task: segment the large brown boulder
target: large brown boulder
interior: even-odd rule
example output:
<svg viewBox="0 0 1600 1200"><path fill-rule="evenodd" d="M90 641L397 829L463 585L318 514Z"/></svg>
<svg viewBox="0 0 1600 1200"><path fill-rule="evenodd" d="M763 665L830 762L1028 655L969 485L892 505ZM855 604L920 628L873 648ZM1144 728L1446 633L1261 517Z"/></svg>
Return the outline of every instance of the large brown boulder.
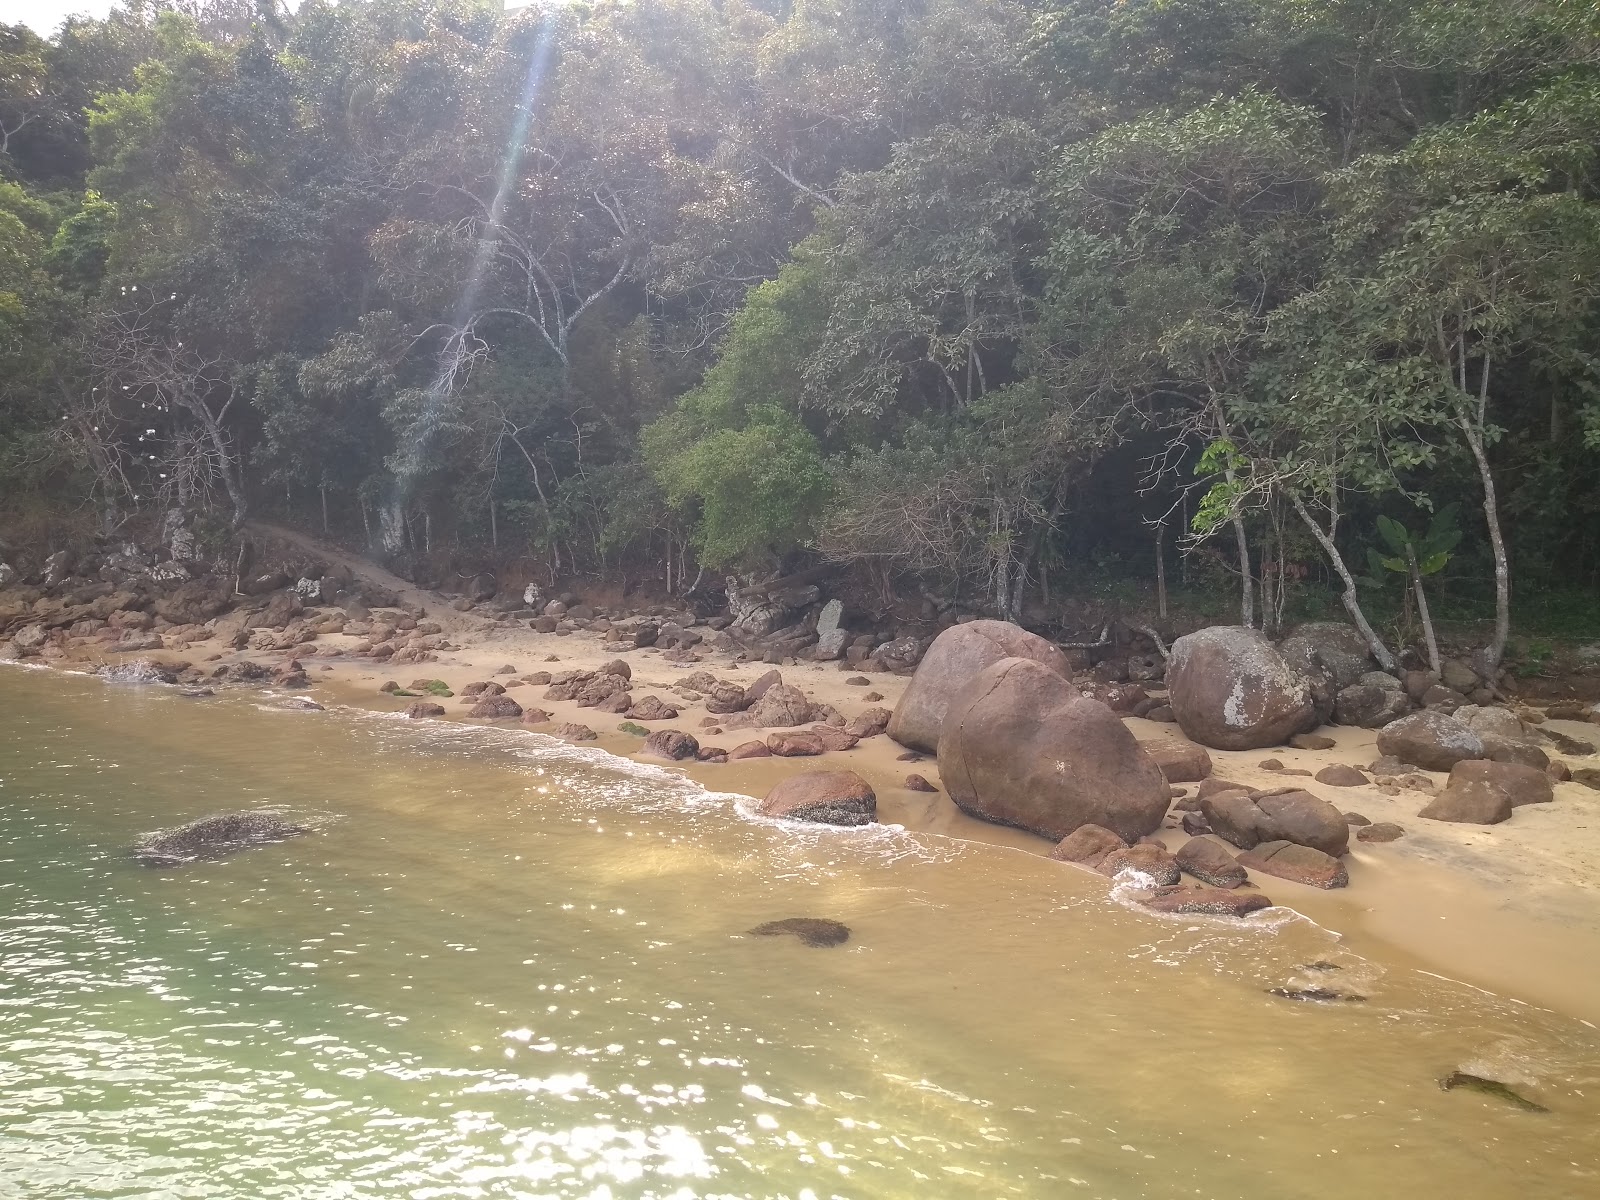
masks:
<svg viewBox="0 0 1600 1200"><path fill-rule="evenodd" d="M1068 679L1048 666L1027 658L1004 658L983 669L951 699L938 742L939 771L951 800L972 816L1030 831L1058 841L1084 824L1099 824L1131 842L1158 829L1168 807L1170 790L1158 767L1117 716L1101 703L1082 697Z"/></svg>
<svg viewBox="0 0 1600 1200"><path fill-rule="evenodd" d="M1260 632L1242 627L1221 626L1204 629L1180 638L1173 645L1167 671L1169 703L1180 727L1191 740L1215 749L1246 750L1282 744L1293 734L1309 731L1318 721L1309 681L1289 664Z"/></svg>
<svg viewBox="0 0 1600 1200"><path fill-rule="evenodd" d="M1308 623L1299 626L1278 645L1279 652L1290 666L1307 675L1320 670L1326 675L1333 691L1337 692L1356 683L1362 676L1375 668L1371 652L1360 632L1351 625L1333 621Z"/></svg>
<svg viewBox="0 0 1600 1200"><path fill-rule="evenodd" d="M1119 834L1094 824L1087 824L1079 827L1060 841L1050 854L1052 859L1095 867L1110 853L1127 848L1127 843Z"/></svg>
<svg viewBox="0 0 1600 1200"><path fill-rule="evenodd" d="M771 789L761 803L760 812L766 817L845 826L857 826L873 823L876 819L876 800L874 791L863 778L851 771L813 771L789 776Z"/></svg>
<svg viewBox="0 0 1600 1200"><path fill-rule="evenodd" d="M936 750L951 700L976 676L994 663L1007 658L1031 660L1067 680L1072 671L1064 653L1052 643L1009 622L980 620L949 627L935 639L921 660L888 725L887 735L904 746L929 752Z"/></svg>
<svg viewBox="0 0 1600 1200"><path fill-rule="evenodd" d="M1333 856L1343 855L1348 847L1348 825L1342 813L1334 806L1304 790L1290 789L1280 792L1250 794L1242 791L1224 792L1202 800L1201 810L1213 832L1246 851L1264 842L1283 841L1311 847Z"/></svg>
<svg viewBox="0 0 1600 1200"><path fill-rule="evenodd" d="M1485 758L1486 752L1483 740L1468 725L1452 716L1432 710L1424 710L1402 718L1384 727L1377 737L1379 754L1396 758L1403 763L1436 771L1450 771L1458 762Z"/></svg>
<svg viewBox="0 0 1600 1200"><path fill-rule="evenodd" d="M1164 847L1147 843L1140 843L1127 848L1114 850L1101 859L1096 868L1101 874L1114 878L1123 870L1132 870L1149 877L1156 886L1174 885L1180 883L1180 867L1173 857Z"/></svg>
<svg viewBox="0 0 1600 1200"><path fill-rule="evenodd" d="M1439 795L1419 812L1419 817L1456 823L1495 824L1508 820L1514 808L1526 804L1551 802L1554 798L1552 785L1546 773L1531 766L1484 760L1464 760L1452 768L1448 785Z"/></svg>

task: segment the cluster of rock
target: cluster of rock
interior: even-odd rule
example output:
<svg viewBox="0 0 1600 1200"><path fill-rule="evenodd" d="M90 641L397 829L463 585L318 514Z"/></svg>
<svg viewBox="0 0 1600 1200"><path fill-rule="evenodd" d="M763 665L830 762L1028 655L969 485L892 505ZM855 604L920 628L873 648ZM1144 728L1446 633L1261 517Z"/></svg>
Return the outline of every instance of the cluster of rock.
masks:
<svg viewBox="0 0 1600 1200"><path fill-rule="evenodd" d="M311 644L324 635L347 634L364 640L340 651L400 662L424 661L448 646L437 623L425 621L420 609L404 607L392 592L355 579L348 569L305 560L293 576L279 570L241 581L236 592L234 578L205 573L203 565L171 559L157 561L129 544L107 554L80 558L66 551L52 555L32 577L8 569L9 582L0 593L0 657L39 657L49 661L74 657L184 649L196 642L216 638L235 649L316 654Z"/></svg>

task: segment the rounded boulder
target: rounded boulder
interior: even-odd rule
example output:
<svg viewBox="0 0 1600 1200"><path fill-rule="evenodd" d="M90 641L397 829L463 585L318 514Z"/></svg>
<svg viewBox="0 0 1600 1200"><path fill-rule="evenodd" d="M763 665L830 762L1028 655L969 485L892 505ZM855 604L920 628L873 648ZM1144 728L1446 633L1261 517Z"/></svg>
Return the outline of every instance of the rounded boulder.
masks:
<svg viewBox="0 0 1600 1200"><path fill-rule="evenodd" d="M947 793L964 812L984 820L1020 828L1058 841L1086 824L1100 825L1131 843L1159 828L1170 801L1168 785L1158 766L1111 710L1097 701L1085 699L1062 674L1032 659L1007 657L984 668L951 699L938 742L938 764Z"/></svg>
<svg viewBox="0 0 1600 1200"><path fill-rule="evenodd" d="M844 826L871 825L876 819L876 796L870 785L856 773L849 771L813 771L789 776L770 790L760 804L760 813L766 817Z"/></svg>
<svg viewBox="0 0 1600 1200"><path fill-rule="evenodd" d="M929 752L936 750L951 702L980 672L1005 658L1032 660L1064 679L1070 678L1071 668L1063 652L1054 644L1011 623L992 620L979 620L953 626L937 636L920 662L887 727L888 736L904 746Z"/></svg>
<svg viewBox="0 0 1600 1200"><path fill-rule="evenodd" d="M1203 629L1178 639L1173 645L1167 671L1169 702L1178 725L1191 740L1215 749L1247 750L1283 744L1290 736L1310 730L1317 722L1317 712L1308 680L1288 663L1260 632L1243 627L1221 626Z"/></svg>

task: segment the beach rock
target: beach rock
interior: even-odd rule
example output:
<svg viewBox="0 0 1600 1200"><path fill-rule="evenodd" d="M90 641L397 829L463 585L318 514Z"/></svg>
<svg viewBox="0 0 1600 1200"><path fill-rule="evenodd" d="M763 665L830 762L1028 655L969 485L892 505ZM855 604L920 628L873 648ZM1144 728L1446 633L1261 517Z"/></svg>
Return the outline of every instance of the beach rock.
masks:
<svg viewBox="0 0 1600 1200"><path fill-rule="evenodd" d="M876 819L876 797L871 787L859 775L849 771L811 771L789 776L771 789L761 802L760 813L767 817L843 826L871 825Z"/></svg>
<svg viewBox="0 0 1600 1200"><path fill-rule="evenodd" d="M15 633L11 640L14 647L24 655L36 652L45 645L49 637L47 630L41 622L24 626Z"/></svg>
<svg viewBox="0 0 1600 1200"><path fill-rule="evenodd" d="M847 723L844 730L858 738L868 738L884 733L893 715L890 710L880 707L874 707L865 710Z"/></svg>
<svg viewBox="0 0 1600 1200"><path fill-rule="evenodd" d="M618 658L610 661L598 668L597 674L611 675L626 680L632 680L632 672L631 665L623 659Z"/></svg>
<svg viewBox="0 0 1600 1200"><path fill-rule="evenodd" d="M287 821L278 813L267 811L246 811L213 816L169 830L148 835L133 847L132 856L143 865L152 868L171 868L198 861L212 861L225 858L250 848L284 841L310 832L308 827Z"/></svg>
<svg viewBox="0 0 1600 1200"><path fill-rule="evenodd" d="M829 947L845 943L850 937L850 929L840 922L818 918L794 917L766 922L747 931L750 935L763 937L782 936L793 936L805 946L816 948Z"/></svg>
<svg viewBox="0 0 1600 1200"><path fill-rule="evenodd" d="M1210 776L1213 766L1209 753L1203 746L1174 740L1163 740L1141 744L1162 771L1169 783L1199 782Z"/></svg>
<svg viewBox="0 0 1600 1200"><path fill-rule="evenodd" d="M1470 694L1480 686L1480 681L1476 672L1460 659L1446 659L1441 665L1440 682L1445 686L1463 694Z"/></svg>
<svg viewBox="0 0 1600 1200"><path fill-rule="evenodd" d="M772 753L765 742L761 740L753 740L738 745L728 753L729 761L771 757Z"/></svg>
<svg viewBox="0 0 1600 1200"><path fill-rule="evenodd" d="M1334 806L1303 790L1260 793L1226 792L1203 800L1201 810L1212 830L1234 845L1247 850L1263 843L1283 841L1313 848L1332 857L1344 854L1348 847L1349 831L1342 813Z"/></svg>
<svg viewBox="0 0 1600 1200"><path fill-rule="evenodd" d="M905 776L904 785L908 790L924 793L937 793L939 789L921 775L913 773Z"/></svg>
<svg viewBox="0 0 1600 1200"><path fill-rule="evenodd" d="M908 675L913 673L924 656L925 647L919 639L912 637L904 637L895 639L876 648L871 655L872 660L876 662L885 670L898 675Z"/></svg>
<svg viewBox="0 0 1600 1200"><path fill-rule="evenodd" d="M827 752L838 752L853 749L860 739L843 729L828 725L813 725L809 731L818 737Z"/></svg>
<svg viewBox="0 0 1600 1200"><path fill-rule="evenodd" d="M1337 725L1373 729L1382 728L1410 712L1414 708L1411 700L1394 677L1384 675L1392 686L1371 682L1357 682L1338 691L1333 712L1333 720Z"/></svg>
<svg viewBox="0 0 1600 1200"><path fill-rule="evenodd" d="M905 746L931 752L936 749L951 701L981 672L1000 660L1010 658L1031 660L1064 679L1070 679L1071 667L1059 647L1009 622L977 620L947 628L932 643L897 705L887 729L888 736Z"/></svg>
<svg viewBox="0 0 1600 1200"><path fill-rule="evenodd" d="M826 752L826 747L819 735L810 731L773 733L768 736L766 743L772 754L782 757L799 757L820 755Z"/></svg>
<svg viewBox="0 0 1600 1200"><path fill-rule="evenodd" d="M1600 768L1583 767L1570 770L1571 781L1595 790L1600 790Z"/></svg>
<svg viewBox="0 0 1600 1200"><path fill-rule="evenodd" d="M1357 812L1351 811L1344 814L1347 825L1358 828L1368 826L1372 824L1369 818Z"/></svg>
<svg viewBox="0 0 1600 1200"><path fill-rule="evenodd" d="M1287 744L1293 748L1308 751L1322 751L1336 748L1337 743L1335 739L1317 734L1297 734L1290 738Z"/></svg>
<svg viewBox="0 0 1600 1200"><path fill-rule="evenodd" d="M1272 906L1272 900L1258 891L1226 890L1207 886L1179 885L1159 888L1135 895L1134 899L1143 906L1154 911L1169 914L1241 917Z"/></svg>
<svg viewBox="0 0 1600 1200"><path fill-rule="evenodd" d="M737 685L713 680L702 692L708 712L715 714L730 714L743 711L750 703L744 688Z"/></svg>
<svg viewBox="0 0 1600 1200"><path fill-rule="evenodd" d="M1099 824L1132 841L1159 828L1169 804L1168 786L1158 767L1119 718L1101 703L1083 698L1067 678L1048 666L1027 658L1004 658L982 670L951 699L938 743L938 765L948 795L968 814L1058 840L1084 824Z"/></svg>
<svg viewBox="0 0 1600 1200"><path fill-rule="evenodd" d="M1369 782L1366 776L1355 767L1345 764L1331 764L1316 772L1314 778L1317 782L1334 787L1352 787L1363 786Z"/></svg>
<svg viewBox="0 0 1600 1200"><path fill-rule="evenodd" d="M536 708L525 708L522 719L523 724L534 725L549 723L553 718L549 712Z"/></svg>
<svg viewBox="0 0 1600 1200"><path fill-rule="evenodd" d="M1312 847L1287 841L1272 841L1263 843L1241 854L1236 861L1243 867L1309 886L1325 889L1341 888L1348 885L1348 875L1345 867L1338 859Z"/></svg>
<svg viewBox="0 0 1600 1200"><path fill-rule="evenodd" d="M1114 850L1101 859L1096 868L1102 874L1114 878L1123 870L1133 870L1150 877L1155 886L1165 886L1177 884L1180 880L1180 869L1173 856L1162 847L1145 843L1140 843L1127 848Z"/></svg>
<svg viewBox="0 0 1600 1200"><path fill-rule="evenodd" d="M522 707L517 701L503 694L487 694L467 714L471 718L510 719L520 718L523 714Z"/></svg>
<svg viewBox="0 0 1600 1200"><path fill-rule="evenodd" d="M1510 818L1513 809L1525 804L1550 803L1554 798L1553 787L1546 772L1525 765L1481 760L1468 760L1457 764L1452 770L1448 784L1418 815L1427 819L1462 823L1497 824Z"/></svg>
<svg viewBox="0 0 1600 1200"><path fill-rule="evenodd" d="M1384 822L1378 822L1359 828L1356 834L1357 840L1364 843L1388 843L1399 839L1404 836L1405 831L1402 827L1396 824Z"/></svg>
<svg viewBox="0 0 1600 1200"><path fill-rule="evenodd" d="M1196 791L1196 799L1203 800L1223 792L1238 791L1250 791L1246 786L1215 775L1212 775L1201 781Z"/></svg>
<svg viewBox="0 0 1600 1200"><path fill-rule="evenodd" d="M786 728L805 724L812 720L813 704L799 688L777 681L766 688L755 698L738 723L729 722L730 727Z"/></svg>
<svg viewBox="0 0 1600 1200"><path fill-rule="evenodd" d="M1095 867L1110 853L1127 848L1128 844L1123 837L1111 830L1095 824L1084 824L1060 840L1050 853L1051 859Z"/></svg>
<svg viewBox="0 0 1600 1200"><path fill-rule="evenodd" d="M461 690L462 698L471 698L486 695L497 695L506 691L502 684L490 681L477 681L466 684Z"/></svg>
<svg viewBox="0 0 1600 1200"><path fill-rule="evenodd" d="M679 714L679 709L663 701L658 696L648 695L635 702L625 710L629 719L639 721L658 721L676 719Z"/></svg>
<svg viewBox="0 0 1600 1200"><path fill-rule="evenodd" d="M1306 676L1319 669L1326 674L1332 689L1335 693L1353 684L1375 666L1368 646L1358 630L1341 622L1315 622L1298 625L1278 646L1279 653L1289 665Z"/></svg>
<svg viewBox="0 0 1600 1200"><path fill-rule="evenodd" d="M1318 722L1308 680L1283 660L1275 647L1258 631L1242 627L1220 626L1207 628L1177 639L1172 648L1167 675L1170 705L1180 727L1191 740L1215 749L1246 750L1281 744L1295 734L1309 731Z"/></svg>
<svg viewBox="0 0 1600 1200"><path fill-rule="evenodd" d="M184 582L154 602L154 614L176 625L185 624L201 624L219 615L229 607L230 597L228 587L216 580L202 579Z"/></svg>
<svg viewBox="0 0 1600 1200"><path fill-rule="evenodd" d="M695 758L699 750L699 742L693 735L680 730L668 729L651 732L646 739L641 752L650 755L674 761Z"/></svg>
<svg viewBox="0 0 1600 1200"><path fill-rule="evenodd" d="M1550 766L1549 756L1542 748L1528 740L1519 739L1515 740L1503 738L1492 734L1484 734L1482 738L1485 750L1485 758L1501 763L1518 764L1544 771Z"/></svg>
<svg viewBox="0 0 1600 1200"><path fill-rule="evenodd" d="M1237 888L1247 882L1247 874L1234 857L1222 844L1209 837L1193 836L1176 853L1175 862L1181 870L1209 885L1227 889Z"/></svg>
<svg viewBox="0 0 1600 1200"><path fill-rule="evenodd" d="M1378 753L1427 770L1448 771L1458 762L1486 757L1482 739L1464 723L1449 715L1434 711L1424 710L1399 719L1380 730L1377 741Z"/></svg>
<svg viewBox="0 0 1600 1200"><path fill-rule="evenodd" d="M406 716L413 719L434 718L444 717L446 713L445 707L435 702L429 701L419 701L411 703L406 710Z"/></svg>

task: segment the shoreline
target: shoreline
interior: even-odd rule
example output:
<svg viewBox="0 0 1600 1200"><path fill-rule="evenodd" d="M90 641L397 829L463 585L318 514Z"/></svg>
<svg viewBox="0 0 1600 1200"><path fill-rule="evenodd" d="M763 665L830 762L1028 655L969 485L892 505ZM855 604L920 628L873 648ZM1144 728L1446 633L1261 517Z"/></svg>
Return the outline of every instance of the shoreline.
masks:
<svg viewBox="0 0 1600 1200"><path fill-rule="evenodd" d="M1387 845L1350 842L1348 888L1327 892L1271 877L1252 879L1279 906L1291 908L1339 936L1356 953L1449 978L1517 1003L1530 1004L1600 1026L1600 795L1578 783L1556 783L1554 804L1520 807L1510 823L1489 827L1418 820L1416 812L1432 794L1409 791L1386 795L1371 785L1340 789L1259 766L1268 755L1292 770L1313 771L1334 763L1364 765L1375 757L1376 730L1326 726L1318 731L1336 743L1330 750L1209 751L1216 775L1250 787L1302 786L1344 810L1403 825L1407 836ZM644 738L618 729L626 717L543 697L543 685L517 682L517 674L594 669L619 657L631 665L635 698L655 696L680 708L678 718L644 723L646 730L679 729L726 750L771 731L711 726L704 702L684 700L671 687L698 670L746 687L774 667L766 662L727 662L710 652L697 661L670 661L654 648L626 650L583 633L549 634L446 610L438 597L417 593L410 602L421 603L451 643L430 661L395 665L354 656L360 638L329 633L289 650L233 650L215 634L178 649L117 653L102 645L27 664L90 671L139 659L169 666L185 663L207 677L218 667L247 662L271 669L298 658L311 684L291 691L268 680L222 687L274 691L381 712L402 712L416 697L396 697L378 690L388 680L441 679L455 695L438 698L446 721L547 734L568 722L590 726L596 738L571 744L601 750L621 760L678 772L710 791L759 798L783 777L812 769L850 769L865 778L877 794L879 823L1047 856L1054 845L1047 839L966 816L945 796L934 756L903 762L904 748L880 733L851 748L803 758L768 757L717 763L669 760L642 754ZM784 680L851 719L868 707L894 708L910 677L873 672L865 686L846 682L859 677L833 663L798 662L779 666ZM462 688L483 680L503 683L522 707L547 710L551 724L471 719ZM1141 742L1183 739L1175 726L1124 716L1123 721ZM1187 840L1172 811L1157 837L1172 851ZM921 774L939 790L928 794L904 786L907 773ZM1108 893L1113 881L1063 862L1059 870L1101 879ZM1555 721L1552 726L1576 735L1594 727Z"/></svg>

